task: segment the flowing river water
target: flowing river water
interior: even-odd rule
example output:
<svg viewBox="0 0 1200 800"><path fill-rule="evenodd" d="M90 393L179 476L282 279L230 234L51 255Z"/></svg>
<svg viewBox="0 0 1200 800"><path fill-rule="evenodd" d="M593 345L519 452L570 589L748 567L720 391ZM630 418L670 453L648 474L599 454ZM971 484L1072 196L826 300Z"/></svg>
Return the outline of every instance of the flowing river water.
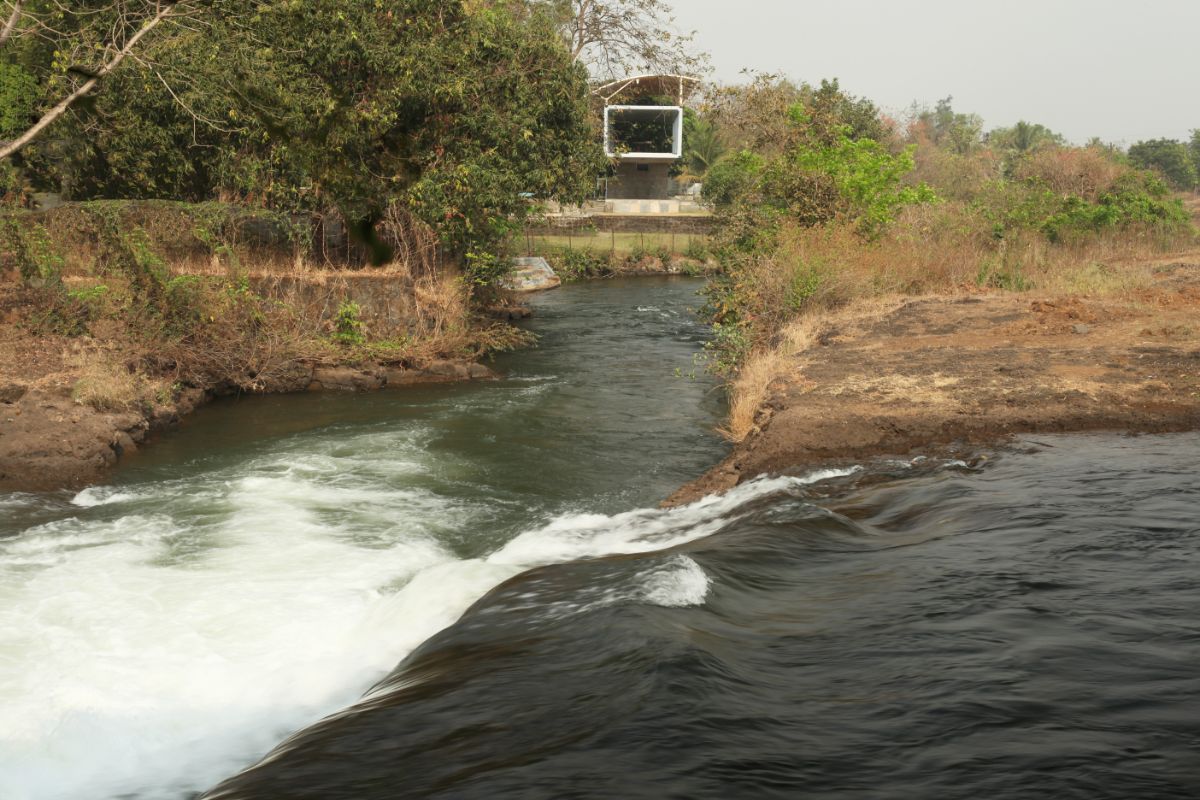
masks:
<svg viewBox="0 0 1200 800"><path fill-rule="evenodd" d="M666 512L656 503L722 457L720 396L711 382L691 374L706 333L689 311L700 283L685 279L640 279L568 287L535 299L541 347L501 358L502 382L377 393L255 398L212 405L123 465L108 485L73 494L0 496L0 799L187 798L255 799L729 797L1193 798L1200 796L1200 435L1039 437L978 465L920 459L752 482L724 496Z"/></svg>

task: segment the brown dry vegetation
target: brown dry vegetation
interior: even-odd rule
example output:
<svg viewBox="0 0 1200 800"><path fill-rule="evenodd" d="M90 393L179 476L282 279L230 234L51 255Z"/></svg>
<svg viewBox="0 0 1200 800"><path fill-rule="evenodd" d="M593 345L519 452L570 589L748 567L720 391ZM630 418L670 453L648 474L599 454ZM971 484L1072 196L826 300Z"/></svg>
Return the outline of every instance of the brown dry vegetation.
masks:
<svg viewBox="0 0 1200 800"><path fill-rule="evenodd" d="M811 314L786 327L776 348L752 358L735 384L735 426L740 442L726 461L672 499L682 503L761 474L830 465L845 465L879 457L966 455L976 446L995 443L1015 434L1103 430L1154 432L1193 429L1200 426L1200 250L1185 254L1112 265L1136 289L1125 291L1033 290L1023 293L973 289L914 297L888 296L859 300L842 307Z"/></svg>
<svg viewBox="0 0 1200 800"><path fill-rule="evenodd" d="M525 339L515 328L482 316L458 272L442 265L427 229L393 237L396 258L381 268L331 270L296 251L250 243L220 243L183 227L176 206L152 207L145 228L124 217L143 213L136 204L120 205L118 219L134 226L112 236L89 221L88 214L29 215L18 238L0 228L0 487L47 488L89 480L142 440L150 429L171 423L206 397L226 393L299 391L316 388L357 390L415 382L486 377L491 373L470 363L491 350L514 346Z"/></svg>
<svg viewBox="0 0 1200 800"><path fill-rule="evenodd" d="M773 336L750 354L730 385L731 413L726 434L738 442L750 432L771 383L791 369L790 357L809 348L830 319L850 317L869 319L884 314L912 298L1026 293L1047 298L1073 298L1085 302L1128 297L1153 307L1174 295L1156 271L1161 264L1186 259L1191 237L1166 238L1147 231L1114 232L1067 244L1052 245L1036 235L1008 240L998 248L977 237L966 237L940 226L942 209L926 207L909 210L903 224L875 243L863 243L852 230L838 227L789 230L774 255L755 264L748 273L763 316ZM800 282L807 289L800 304L788 298Z"/></svg>

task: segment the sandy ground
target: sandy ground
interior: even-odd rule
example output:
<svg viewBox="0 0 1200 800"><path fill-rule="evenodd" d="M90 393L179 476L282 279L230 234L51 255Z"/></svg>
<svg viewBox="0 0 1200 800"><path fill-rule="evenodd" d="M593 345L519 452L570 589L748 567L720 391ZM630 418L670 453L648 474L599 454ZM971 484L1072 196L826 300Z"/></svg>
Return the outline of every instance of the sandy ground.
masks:
<svg viewBox="0 0 1200 800"><path fill-rule="evenodd" d="M1200 428L1200 257L1200 253L1154 265L1155 286L1117 298L1062 298L1028 294L922 298L879 308L851 308L827 320L814 345L792 358L784 378L773 383L750 436L721 464L671 498L670 503L686 502L766 473L789 473L827 465L848 465L879 457L960 456L1017 434L1086 431L1164 432Z"/></svg>

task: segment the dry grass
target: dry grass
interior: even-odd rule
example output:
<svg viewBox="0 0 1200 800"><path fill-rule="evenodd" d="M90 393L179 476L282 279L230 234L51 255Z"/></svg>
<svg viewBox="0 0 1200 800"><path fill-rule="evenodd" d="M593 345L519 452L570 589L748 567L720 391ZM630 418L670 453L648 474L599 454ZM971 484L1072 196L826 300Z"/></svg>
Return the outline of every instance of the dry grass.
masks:
<svg viewBox="0 0 1200 800"><path fill-rule="evenodd" d="M770 396L772 388L784 377L793 380L803 379L793 368L793 357L805 352L819 343L822 338L835 332L843 333L854 327L868 325L888 315L905 303L907 299L898 295L885 295L872 298L864 298L843 309L825 309L800 316L784 326L774 346L758 349L748 357L728 386L730 410L727 425L719 432L733 442L743 441L756 429L760 410Z"/></svg>
<svg viewBox="0 0 1200 800"><path fill-rule="evenodd" d="M149 383L142 374L130 371L113 353L97 349L65 354L65 362L72 371L79 376L72 389L72 398L75 402L103 412L121 412L133 410L145 401L149 393Z"/></svg>
<svg viewBox="0 0 1200 800"><path fill-rule="evenodd" d="M759 411L777 380L791 373L792 356L805 351L829 331L879 319L910 298L924 296L1038 291L1042 295L1093 298L1122 298L1151 291L1156 264L1196 243L1185 235L1171 241L1149 231L1130 230L1063 244L1050 244L1035 233L998 243L965 224L961 209L943 206L911 208L894 228L878 241L866 243L849 227L785 228L773 252L745 266L742 276L746 318L754 320L752 350L730 384L730 417L724 435L738 442L754 431Z"/></svg>
<svg viewBox="0 0 1200 800"><path fill-rule="evenodd" d="M771 349L754 353L744 362L729 390L729 413L726 427L720 430L722 435L734 442L743 441L755 428L760 408L768 397L773 383L785 374L789 358L781 349Z"/></svg>

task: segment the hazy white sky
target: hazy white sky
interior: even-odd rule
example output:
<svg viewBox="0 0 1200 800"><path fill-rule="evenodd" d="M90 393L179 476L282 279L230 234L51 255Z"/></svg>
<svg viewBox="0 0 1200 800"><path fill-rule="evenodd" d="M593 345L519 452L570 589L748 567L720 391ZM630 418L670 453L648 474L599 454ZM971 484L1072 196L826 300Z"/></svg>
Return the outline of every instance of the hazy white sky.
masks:
<svg viewBox="0 0 1200 800"><path fill-rule="evenodd" d="M903 112L914 100L931 106L940 98L953 94L955 110L981 114L988 128L1011 125L1021 119L1044 124L1079 144L1094 136L1123 145L1147 138L1187 138L1191 129L1200 128L1200 0L882 0L672 0L679 29L696 31L699 46L711 54L717 80L737 83L744 68L780 73L810 83L837 76L846 91L869 98L888 112Z"/></svg>

